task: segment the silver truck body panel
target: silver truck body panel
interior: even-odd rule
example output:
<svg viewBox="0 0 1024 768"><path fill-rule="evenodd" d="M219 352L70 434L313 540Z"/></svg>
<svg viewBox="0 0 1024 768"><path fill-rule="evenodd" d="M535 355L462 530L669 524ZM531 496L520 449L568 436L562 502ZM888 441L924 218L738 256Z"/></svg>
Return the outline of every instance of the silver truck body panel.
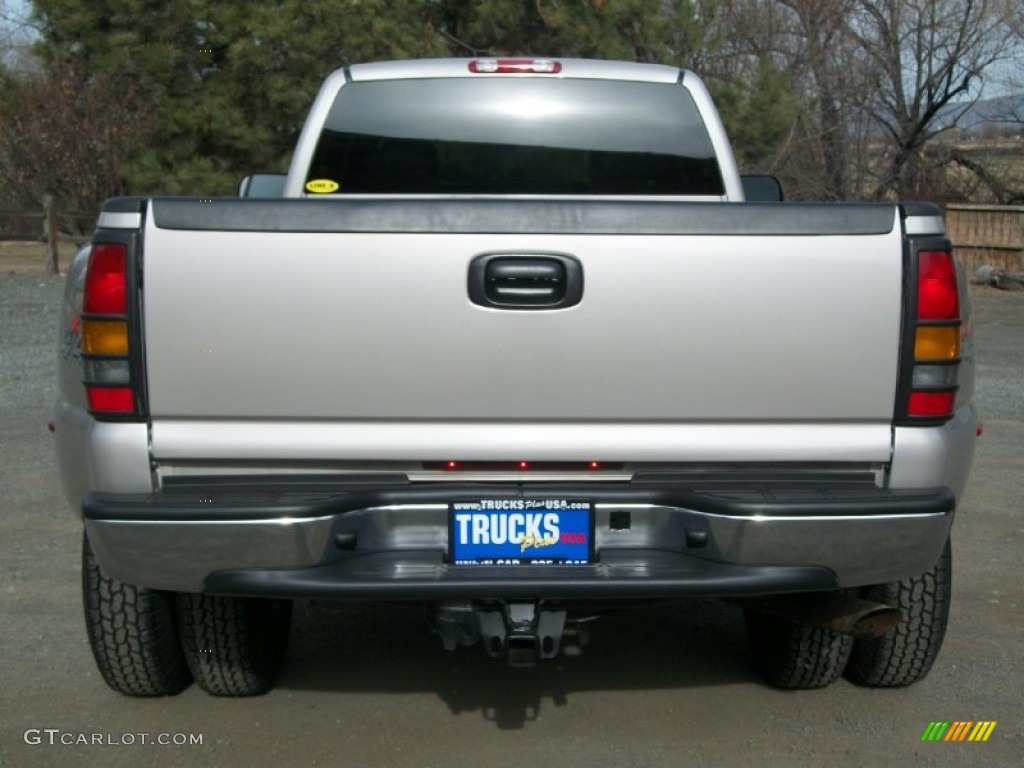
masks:
<svg viewBox="0 0 1024 768"><path fill-rule="evenodd" d="M977 366L971 300L968 286L969 282L962 263L957 262L960 312L965 320L961 327L961 357L958 373L957 407L952 420L941 426L925 428L915 427L894 427L893 432L893 452L887 485L892 488L918 488L942 485L950 488L958 499L962 496L972 464L978 433L980 417L974 404L974 396ZM928 218L908 219L908 226L923 229L929 226ZM937 220L937 231L926 229L926 234L944 234L944 222Z"/></svg>
<svg viewBox="0 0 1024 768"><path fill-rule="evenodd" d="M855 435L874 434L871 449L848 458L876 460L888 455L898 353L901 277L899 232L859 237L732 237L440 235L199 232L160 230L149 220L146 231L146 359L155 448L161 455L164 424L185 421L336 424L359 422L363 433L404 422L613 423L670 427L735 424L847 425ZM479 253L500 251L570 253L584 264L584 300L571 309L539 312L495 310L471 304L466 292L468 262ZM269 428L264 439L270 447L280 442Z"/></svg>
<svg viewBox="0 0 1024 768"><path fill-rule="evenodd" d="M114 493L134 493L147 492L153 489L153 477L149 454L149 432L146 424L98 422L90 417L87 410L60 403L56 415L56 427L62 434L57 442L63 487L73 508L77 508L83 495L90 490L99 489Z"/></svg>
<svg viewBox="0 0 1024 768"><path fill-rule="evenodd" d="M153 456L160 461L182 459L209 461L252 460L267 462L308 461L492 461L715 462L887 462L890 457L891 427L887 424L854 424L832 423L809 425L712 423L701 424L529 422L525 423L363 420L320 422L294 420L160 419L153 423Z"/></svg>
<svg viewBox="0 0 1024 768"><path fill-rule="evenodd" d="M943 426L923 429L910 427L898 427L893 430L894 435L893 458L889 473L888 486L895 489L923 488L944 485L950 488L958 499L962 496L972 462L977 439L976 431L979 419L973 404L957 409L953 419Z"/></svg>
<svg viewBox="0 0 1024 768"><path fill-rule="evenodd" d="M153 491L148 424L143 423L114 423L97 421L88 414L82 382L83 374L79 335L76 330L81 307L82 295L89 252L87 248L77 253L68 268L58 329L58 391L54 415L56 438L55 442L62 486L70 508L81 515L81 498L92 489L126 494Z"/></svg>

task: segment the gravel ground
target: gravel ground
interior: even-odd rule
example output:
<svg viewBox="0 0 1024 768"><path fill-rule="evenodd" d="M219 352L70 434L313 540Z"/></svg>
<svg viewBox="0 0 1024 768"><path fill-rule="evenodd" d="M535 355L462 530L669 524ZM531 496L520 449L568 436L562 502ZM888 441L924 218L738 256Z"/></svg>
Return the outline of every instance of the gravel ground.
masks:
<svg viewBox="0 0 1024 768"><path fill-rule="evenodd" d="M959 765L1020 766L1024 748L1021 555L1024 527L1020 506L1024 477L1024 294L975 292L981 380L978 394L986 424L972 480L955 525L954 612L943 653L929 678L908 690L863 691L842 680L825 691L784 693L761 686L751 670L738 611L713 604L698 603L605 618L585 654L523 673L486 661L478 647L447 656L412 609L303 603L295 618L287 668L277 688L265 697L246 700L214 700L194 687L174 698L134 701L109 692L96 673L85 638L78 590L80 529L60 494L50 437L45 428L54 396L55 326L61 279L4 270L0 260L0 476L5 509L0 518L3 683L0 687L0 766L338 765L351 766L594 766L758 765L763 766ZM922 744L919 737L931 720L998 720L989 743ZM141 745L140 733L202 735L202 746ZM59 729L55 743L26 744L26 729ZM114 744L60 745L83 734Z"/></svg>

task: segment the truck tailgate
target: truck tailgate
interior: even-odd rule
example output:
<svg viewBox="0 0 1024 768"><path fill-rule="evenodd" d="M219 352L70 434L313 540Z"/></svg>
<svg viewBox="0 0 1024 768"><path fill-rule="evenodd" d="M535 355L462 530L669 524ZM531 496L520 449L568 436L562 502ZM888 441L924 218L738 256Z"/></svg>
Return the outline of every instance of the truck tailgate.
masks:
<svg viewBox="0 0 1024 768"><path fill-rule="evenodd" d="M151 203L144 235L144 325L148 395L156 455L186 452L173 425L202 423L226 430L249 424L237 453L272 458L276 441L297 424L358 428L365 437L415 423L456 431L466 424L535 429L550 437L563 424L578 445L562 454L583 452L588 428L613 427L702 430L712 445L738 424L780 430L826 424L857 444L857 457L887 458L898 365L903 245L896 206L507 202L470 206L467 202L217 201L210 203L158 199ZM583 300L567 310L531 311L486 308L470 302L467 291L468 263L481 253L569 253L583 266ZM445 458L425 455L459 445L422 437L409 443L407 458ZM323 456L346 458L342 442L310 448Z"/></svg>

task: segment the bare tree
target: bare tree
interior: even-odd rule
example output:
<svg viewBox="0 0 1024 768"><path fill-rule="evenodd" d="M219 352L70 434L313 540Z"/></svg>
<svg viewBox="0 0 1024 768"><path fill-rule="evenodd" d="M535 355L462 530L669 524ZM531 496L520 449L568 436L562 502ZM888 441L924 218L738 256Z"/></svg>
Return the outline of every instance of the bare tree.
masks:
<svg viewBox="0 0 1024 768"><path fill-rule="evenodd" d="M925 146L939 133L954 125L972 99L976 99L992 67L1009 56L1012 46L1012 31L1007 22L1008 3L1003 0L857 0L849 32L868 58L876 76L874 97L869 106L870 114L884 138L874 170L875 177L871 196L879 199L893 196L911 199L919 194ZM955 108L960 105L959 114L954 113L951 120L938 120L944 109Z"/></svg>
<svg viewBox="0 0 1024 768"><path fill-rule="evenodd" d="M806 156L805 127L801 125L805 88L791 12L774 0L722 0L710 30L712 43L702 58L700 72L711 87L730 133L738 160L745 172L772 172L782 179L789 194L799 197L815 192L808 188L817 186L817 174L793 172L793 158Z"/></svg>
<svg viewBox="0 0 1024 768"><path fill-rule="evenodd" d="M1020 64L1024 61L1024 4L1010 3L1006 13L1006 21L1011 37L1011 50L1010 63L1001 69L999 84L1003 91L1013 96L1006 105L1004 117L1006 122L1024 129L1024 65Z"/></svg>
<svg viewBox="0 0 1024 768"><path fill-rule="evenodd" d="M100 82L71 62L53 64L47 72L4 77L0 85L0 187L6 191L9 204L39 209L44 195L52 193L62 209L91 213L105 197L125 193L121 166L146 140L151 106L130 82ZM75 230L73 221L65 221L63 227Z"/></svg>
<svg viewBox="0 0 1024 768"><path fill-rule="evenodd" d="M852 42L847 33L857 0L778 0L779 4L789 9L793 15L795 31L794 52L805 73L805 79L813 104L811 119L821 164L823 198L837 200L848 199L855 195L861 164L856 156L862 144L859 140L864 131L863 114L870 90L867 86L867 60L862 50Z"/></svg>
<svg viewBox="0 0 1024 768"><path fill-rule="evenodd" d="M747 85L747 99L756 99L755 77L766 60L784 74L792 89L791 100L798 106L787 139L779 146L771 166L758 169L774 171L784 182L788 193L799 198L838 200L855 197L860 165L857 154L861 146L856 129L864 124L855 118L862 114L869 89L865 82L866 58L847 32L856 0L723 0L720 21L724 43L713 76L728 81L741 81ZM749 130L761 130L756 121Z"/></svg>
<svg viewBox="0 0 1024 768"><path fill-rule="evenodd" d="M832 199L914 197L957 189L1004 199L1014 193L999 186L999 169L980 164L976 153L952 152L934 140L951 127L981 93L984 84L1015 73L1024 80L1024 69L1012 66L1015 47L1018 61L1024 48L1024 7L1016 0L722 0L719 35L724 44L712 63L712 79L745 83L744 98L757 98L752 85L760 64L767 60L785 73L802 109L787 140L779 148L770 167L801 197ZM939 190L945 170L955 168L948 177L957 181L947 190ZM963 184L966 173L975 175L970 184Z"/></svg>

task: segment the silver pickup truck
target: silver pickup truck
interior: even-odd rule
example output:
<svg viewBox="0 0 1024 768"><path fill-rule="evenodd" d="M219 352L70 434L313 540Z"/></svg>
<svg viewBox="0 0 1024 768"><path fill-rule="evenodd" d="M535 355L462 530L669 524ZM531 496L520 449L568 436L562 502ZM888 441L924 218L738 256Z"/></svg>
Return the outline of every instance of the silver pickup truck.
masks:
<svg viewBox="0 0 1024 768"><path fill-rule="evenodd" d="M668 66L553 59L465 59L361 64L331 74L312 107L285 179L247 178L247 198L115 198L104 204L93 238L70 267L61 320L56 439L66 497L83 521L83 591L88 634L98 667L111 688L129 695L173 695L194 680L213 695L250 695L268 691L284 660L294 598L419 602L427 608L445 648L478 643L495 658L523 667L554 657L602 612L667 600L721 598L743 608L754 665L772 686L823 687L842 675L866 686L906 686L927 674L942 644L950 604L950 529L976 444L973 344L968 296L938 209L926 204L806 204L781 202L769 179L740 179L721 121L697 76Z"/></svg>

